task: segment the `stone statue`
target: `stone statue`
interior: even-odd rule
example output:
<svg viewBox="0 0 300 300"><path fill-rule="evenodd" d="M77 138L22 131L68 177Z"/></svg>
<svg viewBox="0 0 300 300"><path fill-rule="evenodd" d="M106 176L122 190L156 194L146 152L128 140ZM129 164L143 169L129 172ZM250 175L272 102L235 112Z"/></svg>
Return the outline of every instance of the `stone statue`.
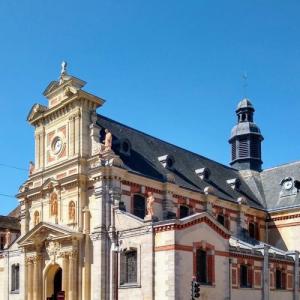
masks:
<svg viewBox="0 0 300 300"><path fill-rule="evenodd" d="M61 65L61 76L65 75L66 73L67 75L67 62L63 61Z"/></svg>
<svg viewBox="0 0 300 300"><path fill-rule="evenodd" d="M75 221L75 204L72 200L69 205L69 220L74 221Z"/></svg>
<svg viewBox="0 0 300 300"><path fill-rule="evenodd" d="M57 195L56 193L52 193L51 196L51 215L56 216L57 216L58 212L58 204Z"/></svg>
<svg viewBox="0 0 300 300"><path fill-rule="evenodd" d="M5 245L7 249L11 243L11 233L7 228L5 236Z"/></svg>
<svg viewBox="0 0 300 300"><path fill-rule="evenodd" d="M112 135L107 128L106 130L105 128L105 139L104 143L105 149L103 150L107 151L110 151L112 147Z"/></svg>
<svg viewBox="0 0 300 300"><path fill-rule="evenodd" d="M35 164L31 161L30 160L29 167L29 175L32 175L35 169Z"/></svg>
<svg viewBox="0 0 300 300"><path fill-rule="evenodd" d="M150 216L152 220L153 215L154 217L153 205L155 201L155 199L152 192L148 192L147 195L148 195L147 200L147 216Z"/></svg>
<svg viewBox="0 0 300 300"><path fill-rule="evenodd" d="M34 224L35 226L40 223L40 216L38 211L35 211L34 216Z"/></svg>

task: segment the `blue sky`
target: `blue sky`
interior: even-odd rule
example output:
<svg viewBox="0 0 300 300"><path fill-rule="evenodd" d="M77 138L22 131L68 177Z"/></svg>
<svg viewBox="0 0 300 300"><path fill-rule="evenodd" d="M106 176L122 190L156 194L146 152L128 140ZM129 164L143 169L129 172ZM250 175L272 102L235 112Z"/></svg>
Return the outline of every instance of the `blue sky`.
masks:
<svg viewBox="0 0 300 300"><path fill-rule="evenodd" d="M89 82L85 89L108 100L99 112L114 119L228 165L230 158L230 149L227 141L232 127L236 121L234 111L239 100L244 96L242 74L246 71L248 75L247 95L252 101L256 109L255 118L265 138L263 145L264 168L300 159L299 124L300 94L300 2L289 0L216 1L210 0L158 0L144 1L138 0L56 1L20 1L0 1L0 101L1 107L0 130L1 145L0 152L0 194L15 195L22 182L26 180L27 171L4 167L3 164L25 169L34 156L33 129L26 122L26 117L32 105L37 102L45 104L42 92L51 80L58 78L62 59L68 60L70 73ZM0 195L0 214L7 214L17 203L15 199Z"/></svg>

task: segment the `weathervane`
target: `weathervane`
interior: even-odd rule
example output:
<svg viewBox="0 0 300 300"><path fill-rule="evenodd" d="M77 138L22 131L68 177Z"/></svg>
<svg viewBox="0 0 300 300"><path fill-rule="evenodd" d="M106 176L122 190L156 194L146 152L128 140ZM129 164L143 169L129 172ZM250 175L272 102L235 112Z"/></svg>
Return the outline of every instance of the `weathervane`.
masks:
<svg viewBox="0 0 300 300"><path fill-rule="evenodd" d="M243 82L243 87L244 97L247 98L247 93L248 81L248 77L247 72L244 72L242 76Z"/></svg>

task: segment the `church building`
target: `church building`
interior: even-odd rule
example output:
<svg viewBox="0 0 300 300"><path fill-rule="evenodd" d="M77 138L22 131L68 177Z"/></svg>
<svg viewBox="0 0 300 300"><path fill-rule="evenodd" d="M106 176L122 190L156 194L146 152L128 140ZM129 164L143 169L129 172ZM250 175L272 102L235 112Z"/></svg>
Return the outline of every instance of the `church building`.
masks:
<svg viewBox="0 0 300 300"><path fill-rule="evenodd" d="M231 166L227 166L124 125L101 114L101 106L105 104L104 100L84 90L85 82L67 73L67 65L63 62L60 78L49 83L43 94L47 100L48 105L34 104L26 119L34 128L35 156L30 168L28 179L22 184L17 195L19 206L11 216L0 216L0 300L48 300L53 299L86 300L191 300L191 283L193 279L200 283L200 300L257 300L299 300L300 202L300 161L268 169L263 169L261 145L264 139L254 117L255 109L249 99L244 99L238 103L236 110L237 121L231 132L229 141L231 154Z"/></svg>

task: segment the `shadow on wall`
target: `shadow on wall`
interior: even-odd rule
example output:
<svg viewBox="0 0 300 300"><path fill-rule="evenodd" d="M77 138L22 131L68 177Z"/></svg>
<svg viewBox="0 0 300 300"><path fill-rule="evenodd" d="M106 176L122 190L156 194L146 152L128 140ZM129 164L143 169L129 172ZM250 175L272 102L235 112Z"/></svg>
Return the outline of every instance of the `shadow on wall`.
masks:
<svg viewBox="0 0 300 300"><path fill-rule="evenodd" d="M282 250L286 251L291 250L295 250L293 249L289 249L282 238L282 233L280 233L278 229L275 225L274 222L270 222L268 225L269 229L268 230L268 243Z"/></svg>

